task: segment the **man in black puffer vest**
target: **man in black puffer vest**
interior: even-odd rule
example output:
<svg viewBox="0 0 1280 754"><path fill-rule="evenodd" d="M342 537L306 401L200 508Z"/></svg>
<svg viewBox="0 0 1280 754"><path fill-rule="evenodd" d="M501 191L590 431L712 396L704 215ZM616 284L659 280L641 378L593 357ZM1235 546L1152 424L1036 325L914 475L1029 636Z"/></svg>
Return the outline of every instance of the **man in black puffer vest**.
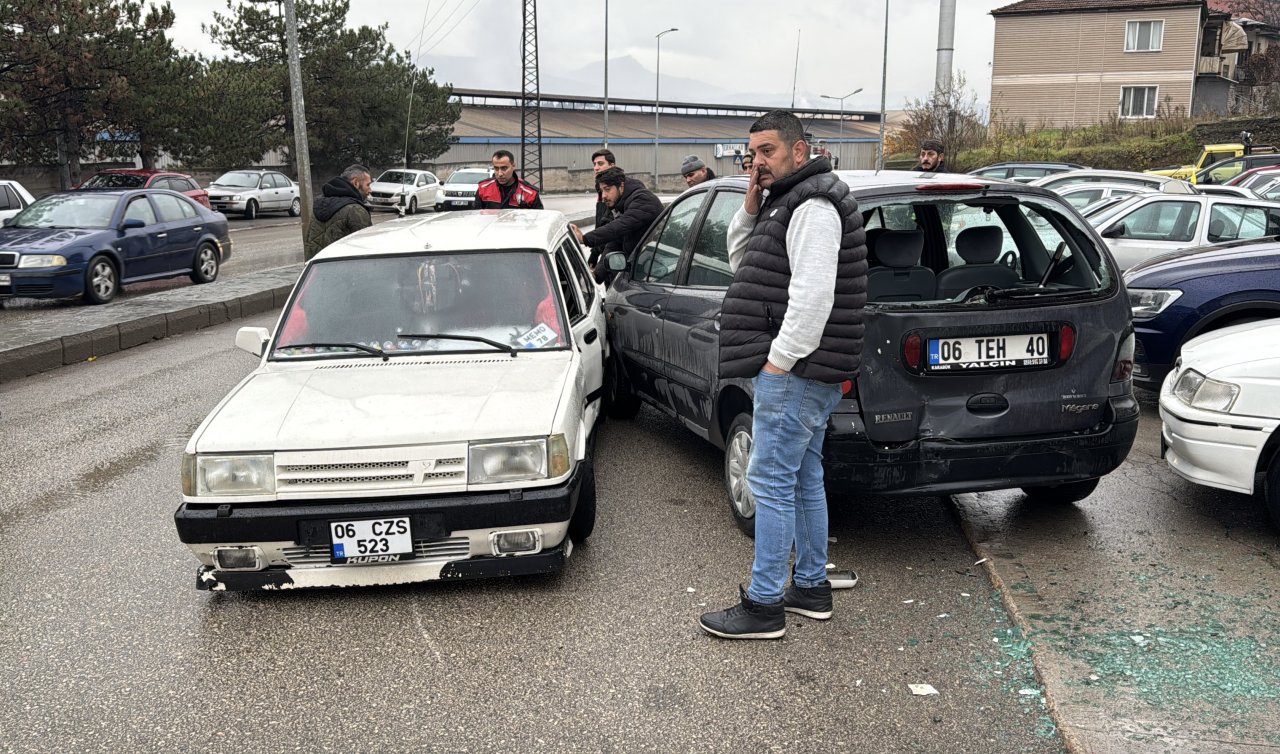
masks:
<svg viewBox="0 0 1280 754"><path fill-rule="evenodd" d="M828 418L842 397L842 382L854 379L860 366L867 271L865 236L856 202L824 156L810 160L801 122L787 111L771 111L750 127L750 150L755 154L746 200L728 229L729 259L735 275L721 307L720 379L753 378L752 453L745 481L755 501L755 555L749 589L740 590L739 605L701 616L703 630L726 639L775 639L785 635L785 611L825 621L834 612L830 585L826 577L828 523L821 454ZM792 586L785 586L792 547L797 553Z"/></svg>

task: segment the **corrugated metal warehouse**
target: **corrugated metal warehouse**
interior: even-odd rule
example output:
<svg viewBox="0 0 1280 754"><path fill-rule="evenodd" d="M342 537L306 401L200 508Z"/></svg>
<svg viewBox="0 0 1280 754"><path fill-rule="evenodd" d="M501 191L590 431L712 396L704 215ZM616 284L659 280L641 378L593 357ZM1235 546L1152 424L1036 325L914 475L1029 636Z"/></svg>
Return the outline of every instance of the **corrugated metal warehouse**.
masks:
<svg viewBox="0 0 1280 754"><path fill-rule="evenodd" d="M734 150L745 151L749 127L766 109L727 105L663 102L658 113L658 168L664 190L685 188L678 171L685 155L696 154L720 176L740 172ZM592 185L591 154L604 144L604 115L602 98L542 95L541 119L543 180L545 190L587 189ZM461 117L454 129L458 142L428 166L444 175L461 166L487 164L493 151L506 148L520 157L521 111L519 93L468 89L454 89L463 104ZM845 112L842 119L837 111L796 109L813 139L837 157L841 168L873 169L879 142L879 113ZM625 171L649 183L654 165L654 103L635 100L609 100L608 145Z"/></svg>

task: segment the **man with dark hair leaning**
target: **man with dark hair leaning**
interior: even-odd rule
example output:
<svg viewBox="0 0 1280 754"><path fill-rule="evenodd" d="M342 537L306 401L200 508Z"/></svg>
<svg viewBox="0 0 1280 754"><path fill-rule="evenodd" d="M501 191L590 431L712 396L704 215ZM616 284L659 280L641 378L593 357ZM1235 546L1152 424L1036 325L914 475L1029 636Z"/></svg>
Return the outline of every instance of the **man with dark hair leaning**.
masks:
<svg viewBox="0 0 1280 754"><path fill-rule="evenodd" d="M616 160L614 155L608 148L595 151L591 156L594 173L598 176L603 171L616 166ZM607 223L611 217L611 210L600 192L599 186L597 186L597 199L595 215L595 227L598 228Z"/></svg>
<svg viewBox="0 0 1280 754"><path fill-rule="evenodd" d="M516 172L514 164L514 156L509 150L498 150L493 154L491 163L494 173L494 177L481 182L478 186L472 209L495 209L512 208L543 209L539 190L519 177Z"/></svg>
<svg viewBox="0 0 1280 754"><path fill-rule="evenodd" d="M327 246L345 236L372 225L370 214L365 202L370 192L372 180L369 170L361 165L355 164L347 167L339 176L335 177L322 186L321 195L313 200L313 215L304 244L304 257L308 261Z"/></svg>
<svg viewBox="0 0 1280 754"><path fill-rule="evenodd" d="M745 480L756 502L754 556L749 589L740 589L739 604L700 616L700 627L715 636L732 639L777 639L786 634L786 611L823 621L833 614L832 588L827 578L828 514L823 480L822 447L828 418L842 397L842 382L854 379L860 366L867 271L865 236L855 200L825 157L810 158L801 123L792 113L775 109L760 118L750 127L750 148L755 157L745 201L728 228L729 261L735 275L722 304L719 377L753 379L753 446ZM792 547L797 555L791 587L786 585Z"/></svg>
<svg viewBox="0 0 1280 754"><path fill-rule="evenodd" d="M613 219L604 225L584 234L577 226L571 226L578 240L593 249L588 261L594 268L602 253L610 251L621 251L629 256L649 226L662 210L661 201L638 180L627 178L622 168L611 167L598 173L595 180L597 188L604 201L613 213Z"/></svg>

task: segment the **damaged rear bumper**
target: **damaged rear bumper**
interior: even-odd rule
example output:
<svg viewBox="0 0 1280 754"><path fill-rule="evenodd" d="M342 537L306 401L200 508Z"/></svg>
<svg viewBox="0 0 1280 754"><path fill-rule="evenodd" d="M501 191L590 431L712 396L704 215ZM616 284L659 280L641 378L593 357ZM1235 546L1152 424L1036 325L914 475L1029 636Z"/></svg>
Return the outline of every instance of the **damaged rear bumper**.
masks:
<svg viewBox="0 0 1280 754"><path fill-rule="evenodd" d="M1112 398L1107 422L1093 431L1048 437L1004 438L980 441L958 441L942 439L923 439L890 446L877 445L868 440L859 418L845 417L846 423L829 431L822 451L829 485L833 490L847 485L849 490L894 496L954 494L1031 486L1052 485L1100 477L1116 469L1125 460L1136 438L1139 416L1137 404L1131 396Z"/></svg>

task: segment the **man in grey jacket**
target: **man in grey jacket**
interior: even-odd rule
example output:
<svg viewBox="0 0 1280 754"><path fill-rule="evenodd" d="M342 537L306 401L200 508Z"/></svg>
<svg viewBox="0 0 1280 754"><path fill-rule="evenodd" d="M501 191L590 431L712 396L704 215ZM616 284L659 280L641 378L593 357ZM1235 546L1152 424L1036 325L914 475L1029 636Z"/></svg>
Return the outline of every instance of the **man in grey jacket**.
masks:
<svg viewBox="0 0 1280 754"><path fill-rule="evenodd" d="M729 263L735 274L721 307L720 379L753 379L752 449L745 480L755 501L755 553L749 589L740 589L739 604L701 616L700 626L712 635L733 639L777 639L786 633L786 611L822 621L833 616L831 586L826 575L828 522L821 453L828 419L842 397L842 383L854 379L860 364L866 295L867 253L861 215L847 185L834 175L827 157L810 158L801 122L790 112L773 111L759 118L750 129L750 148L755 156L745 201L728 228ZM786 585L792 547L797 554L791 586Z"/></svg>
<svg viewBox="0 0 1280 754"><path fill-rule="evenodd" d="M324 248L342 237L371 226L371 217L365 202L371 190L371 174L367 168L358 164L347 167L340 176L334 178L322 186L321 195L313 201L313 217L304 244L304 258L310 260Z"/></svg>

